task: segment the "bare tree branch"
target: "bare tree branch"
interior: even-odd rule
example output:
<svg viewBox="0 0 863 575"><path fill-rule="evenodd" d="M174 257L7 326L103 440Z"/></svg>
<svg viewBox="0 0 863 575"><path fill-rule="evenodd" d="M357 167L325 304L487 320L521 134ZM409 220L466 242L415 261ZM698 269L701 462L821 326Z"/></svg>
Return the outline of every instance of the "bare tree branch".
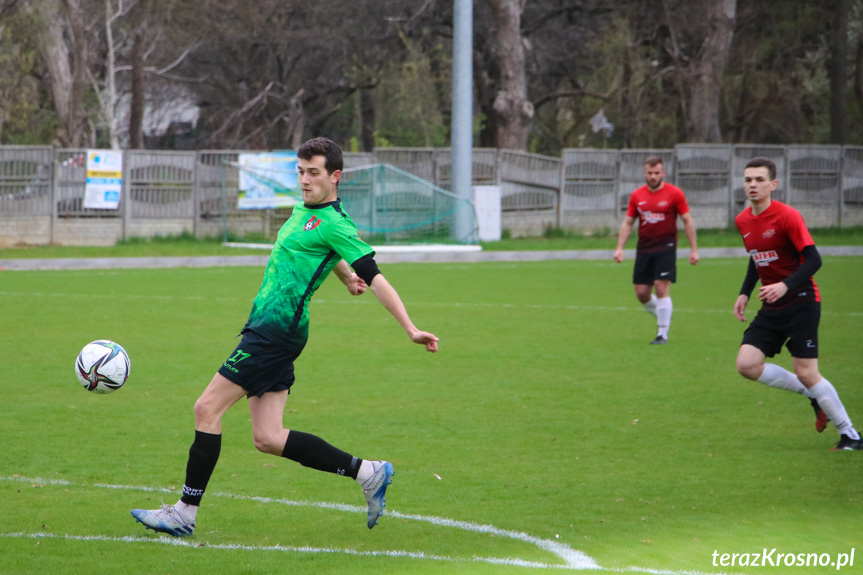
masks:
<svg viewBox="0 0 863 575"><path fill-rule="evenodd" d="M240 109L231 113L218 129L214 131L214 137L223 133L238 119L241 119L245 114L256 106L267 97L268 92L273 86L272 80L265 88L254 97L246 102Z"/></svg>

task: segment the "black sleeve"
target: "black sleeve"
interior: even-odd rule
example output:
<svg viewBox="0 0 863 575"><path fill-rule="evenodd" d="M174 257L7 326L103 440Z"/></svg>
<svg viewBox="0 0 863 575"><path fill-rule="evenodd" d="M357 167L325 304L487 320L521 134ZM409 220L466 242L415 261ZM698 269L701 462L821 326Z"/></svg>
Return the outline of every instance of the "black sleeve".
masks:
<svg viewBox="0 0 863 575"><path fill-rule="evenodd" d="M744 295L750 297L753 290L759 278L754 260L751 256L749 259L749 263L744 281L740 290L740 295Z"/></svg>
<svg viewBox="0 0 863 575"><path fill-rule="evenodd" d="M790 291L802 286L806 282L820 269L822 262L820 254L814 245L808 245L800 252L804 259L799 268L790 276L783 281Z"/></svg>
<svg viewBox="0 0 863 575"><path fill-rule="evenodd" d="M367 285L371 285L373 278L382 272L379 270L372 254L368 254L360 258L352 263L351 266L356 274L365 281Z"/></svg>

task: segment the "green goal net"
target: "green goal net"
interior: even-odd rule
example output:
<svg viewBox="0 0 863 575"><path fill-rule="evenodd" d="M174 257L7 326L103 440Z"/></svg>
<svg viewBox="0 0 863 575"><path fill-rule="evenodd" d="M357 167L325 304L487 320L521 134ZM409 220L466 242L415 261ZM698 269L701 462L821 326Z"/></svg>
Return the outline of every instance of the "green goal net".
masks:
<svg viewBox="0 0 863 575"><path fill-rule="evenodd" d="M357 226L365 241L377 245L400 244L478 244L478 229L475 209L473 203L410 173L388 164L376 164L343 170L339 186L339 195L347 211Z"/></svg>

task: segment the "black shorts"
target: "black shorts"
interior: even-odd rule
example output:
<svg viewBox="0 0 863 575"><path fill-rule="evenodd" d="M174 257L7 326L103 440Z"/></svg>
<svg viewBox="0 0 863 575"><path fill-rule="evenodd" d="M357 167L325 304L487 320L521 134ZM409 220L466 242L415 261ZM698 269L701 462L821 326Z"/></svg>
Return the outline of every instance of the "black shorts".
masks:
<svg viewBox="0 0 863 575"><path fill-rule="evenodd" d="M294 362L303 349L305 342L300 342L292 346L271 339L255 331L243 330L242 339L234 351L218 370L218 373L245 389L249 398L254 395L259 397L269 391L288 391L294 382Z"/></svg>
<svg viewBox="0 0 863 575"><path fill-rule="evenodd" d="M810 301L804 303L774 310L759 310L755 318L744 333L742 344L752 345L762 351L766 357L772 357L781 352L783 344L794 358L818 358L818 330L821 310L819 301Z"/></svg>
<svg viewBox="0 0 863 575"><path fill-rule="evenodd" d="M666 280L672 282L676 282L676 248L648 253L637 253L633 273L633 284L640 284L653 285L655 280Z"/></svg>

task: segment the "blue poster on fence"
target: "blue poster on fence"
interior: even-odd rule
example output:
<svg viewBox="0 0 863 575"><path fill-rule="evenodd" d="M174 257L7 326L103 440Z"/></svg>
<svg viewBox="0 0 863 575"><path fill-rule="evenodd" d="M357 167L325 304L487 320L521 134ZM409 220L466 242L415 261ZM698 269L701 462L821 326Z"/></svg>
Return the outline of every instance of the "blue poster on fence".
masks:
<svg viewBox="0 0 863 575"><path fill-rule="evenodd" d="M240 153L238 162L239 172L238 209L261 209L291 207L303 199L297 180L297 157L295 152L279 151L266 153Z"/></svg>

